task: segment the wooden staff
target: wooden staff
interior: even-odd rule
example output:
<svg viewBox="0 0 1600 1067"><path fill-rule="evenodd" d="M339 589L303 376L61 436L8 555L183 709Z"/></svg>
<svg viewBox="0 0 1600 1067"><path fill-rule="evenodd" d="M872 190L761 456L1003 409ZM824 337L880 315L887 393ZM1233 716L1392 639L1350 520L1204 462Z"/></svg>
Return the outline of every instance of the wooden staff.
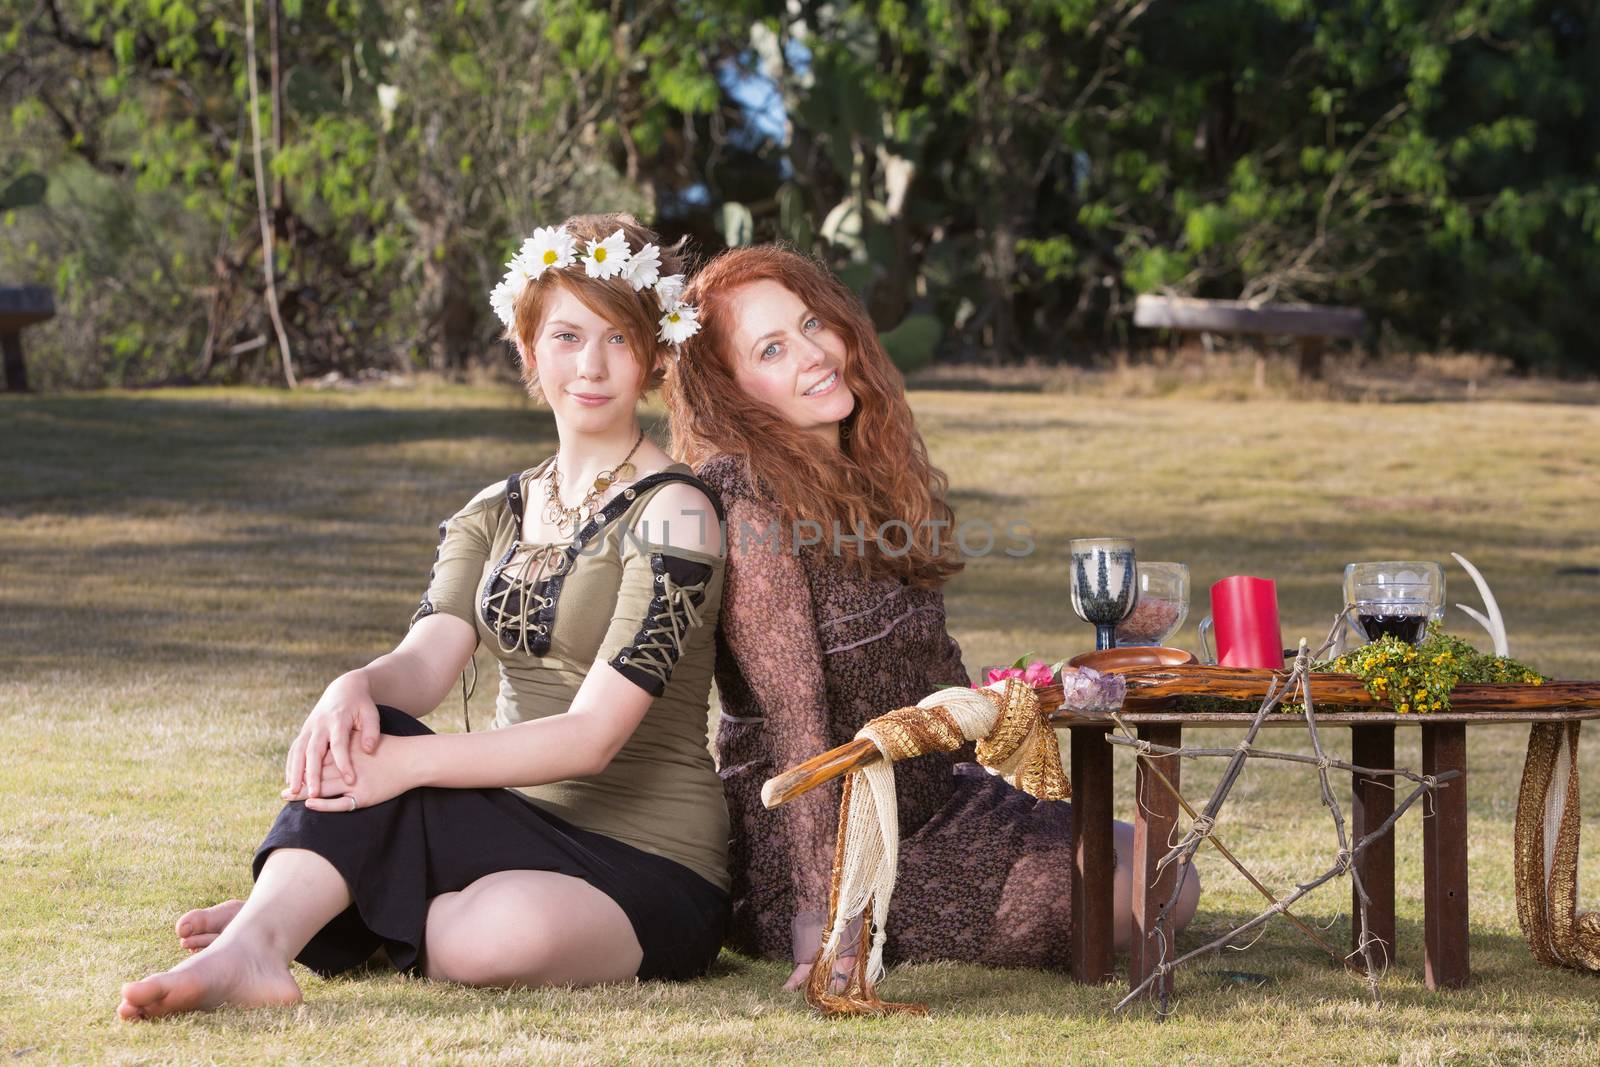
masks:
<svg viewBox="0 0 1600 1067"><path fill-rule="evenodd" d="M1223 698L1257 704L1264 698L1273 672L1268 670L1190 665L1166 667L1159 666L1136 668L1123 672L1129 686L1124 711L1154 710L1183 697ZM1552 682L1541 685L1507 684L1460 685L1449 693L1453 713L1535 711L1600 710L1600 682ZM1313 700L1321 707L1338 706L1361 709L1386 708L1389 701L1371 697L1359 677L1347 674L1320 673L1309 676ZM1060 687L1055 687L1055 708L1060 705ZM1042 703L1048 690L1040 690Z"/></svg>

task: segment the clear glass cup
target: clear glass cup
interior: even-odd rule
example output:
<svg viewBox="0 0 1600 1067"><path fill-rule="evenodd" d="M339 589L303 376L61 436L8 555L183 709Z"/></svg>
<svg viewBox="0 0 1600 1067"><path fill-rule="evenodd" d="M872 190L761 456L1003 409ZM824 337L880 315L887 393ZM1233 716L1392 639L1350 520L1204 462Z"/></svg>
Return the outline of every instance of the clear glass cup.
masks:
<svg viewBox="0 0 1600 1067"><path fill-rule="evenodd" d="M1428 622L1442 619L1445 608L1445 578L1442 566L1432 561L1385 561L1348 564L1344 571L1344 596L1347 622L1363 641L1373 641L1385 635L1392 635L1407 643L1418 644L1425 638Z"/></svg>
<svg viewBox="0 0 1600 1067"><path fill-rule="evenodd" d="M1183 625L1189 609L1190 576L1188 567L1181 562L1136 562L1137 600L1131 613L1116 628L1116 646L1161 646Z"/></svg>
<svg viewBox="0 0 1600 1067"><path fill-rule="evenodd" d="M1096 650L1115 648L1115 629L1133 610L1137 597L1134 541L1130 538L1109 537L1105 538L1077 538L1069 541L1071 598L1075 614L1096 627Z"/></svg>

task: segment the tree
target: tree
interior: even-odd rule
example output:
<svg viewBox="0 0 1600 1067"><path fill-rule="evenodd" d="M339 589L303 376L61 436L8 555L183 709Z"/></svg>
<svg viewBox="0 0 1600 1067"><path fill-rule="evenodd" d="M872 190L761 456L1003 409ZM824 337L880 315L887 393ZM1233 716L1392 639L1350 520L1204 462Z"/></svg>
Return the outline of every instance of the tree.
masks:
<svg viewBox="0 0 1600 1067"><path fill-rule="evenodd" d="M779 238L821 255L855 288L900 358L1072 358L1126 344L1133 296L1146 292L1356 304L1400 343L1495 350L1528 365L1595 369L1582 294L1600 280L1600 122L1600 42L1579 9L1535 0L1465 0L1447 5L1371 0L1220 0L1200 5L1128 0L554 0L453 0L448 16L396 0L266 0L265 89L251 111L241 6L231 0L0 0L0 97L12 124L0 176L37 175L46 189L37 207L1 212L0 271L11 281L52 281L64 313L37 331L41 384L276 378L281 358L264 295L263 233L270 234L285 335L305 373L423 367L450 374L503 355L484 297L522 234L574 211L629 210L700 246ZM263 177L244 156L253 124L262 130ZM269 226L255 225L260 184Z"/></svg>
<svg viewBox="0 0 1600 1067"><path fill-rule="evenodd" d="M483 299L523 232L574 210L632 209L648 215L648 203L612 162L628 52L624 34L606 15L583 4L550 5L540 17L506 4L461 0L450 19L436 20L414 6L356 1L311 8L285 0L280 30L286 62L280 90L262 97L260 125L278 131L267 163L270 228L251 228L258 178L243 161L250 124L244 31L234 4L170 0L146 5L50 0L3 30L13 48L0 88L33 163L66 176L61 197L30 230L33 269L49 262L79 321L97 325L87 346L110 348L109 378L266 377L270 372L262 233L276 237L283 323L310 371L419 363L452 372L481 357L498 332Z"/></svg>

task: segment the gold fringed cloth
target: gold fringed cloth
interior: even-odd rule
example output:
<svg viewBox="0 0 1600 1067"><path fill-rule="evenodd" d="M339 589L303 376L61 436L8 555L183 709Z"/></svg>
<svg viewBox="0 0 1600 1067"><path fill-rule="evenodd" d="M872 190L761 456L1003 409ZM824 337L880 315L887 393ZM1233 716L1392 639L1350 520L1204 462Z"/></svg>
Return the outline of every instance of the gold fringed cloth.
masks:
<svg viewBox="0 0 1600 1067"><path fill-rule="evenodd" d="M1578 869L1581 812L1577 753L1581 722L1537 723L1531 728L1514 829L1514 878L1519 922L1537 960L1548 966L1600 971L1600 913L1578 911Z"/></svg>
<svg viewBox="0 0 1600 1067"><path fill-rule="evenodd" d="M877 996L875 984L882 980L887 917L898 865L899 827L892 762L930 753L955 751L968 741L977 741L977 760L1015 786L1041 799L1067 800L1071 793L1054 733L1032 687L1014 678L979 689L950 688L934 693L915 706L894 710L867 723L855 736L871 740L885 758L848 774L843 786L826 936L805 988L808 1002L826 1015L924 1013L924 1005L886 1002ZM835 990L835 968L842 959L851 961L841 989ZM852 923L870 911L871 923L861 922L852 936Z"/></svg>

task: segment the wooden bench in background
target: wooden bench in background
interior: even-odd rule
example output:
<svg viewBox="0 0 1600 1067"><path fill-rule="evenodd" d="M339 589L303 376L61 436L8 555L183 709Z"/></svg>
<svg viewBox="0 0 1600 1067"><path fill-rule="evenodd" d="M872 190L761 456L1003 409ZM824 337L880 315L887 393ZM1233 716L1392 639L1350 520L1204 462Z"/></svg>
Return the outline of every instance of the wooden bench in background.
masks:
<svg viewBox="0 0 1600 1067"><path fill-rule="evenodd" d="M1148 294L1137 297L1133 322L1137 327L1170 329L1178 333L1197 332L1228 334L1292 336L1299 339L1299 373L1303 379L1321 379L1323 371L1323 353L1327 340L1360 338L1366 331L1366 317L1360 309L1310 304L1253 305L1248 302L1153 295ZM1264 361L1257 360L1257 385L1263 385Z"/></svg>
<svg viewBox="0 0 1600 1067"><path fill-rule="evenodd" d="M29 390L21 341L21 329L54 318L55 310L51 290L42 286L0 286L0 348L3 352L3 363L6 389L13 392L25 392Z"/></svg>

